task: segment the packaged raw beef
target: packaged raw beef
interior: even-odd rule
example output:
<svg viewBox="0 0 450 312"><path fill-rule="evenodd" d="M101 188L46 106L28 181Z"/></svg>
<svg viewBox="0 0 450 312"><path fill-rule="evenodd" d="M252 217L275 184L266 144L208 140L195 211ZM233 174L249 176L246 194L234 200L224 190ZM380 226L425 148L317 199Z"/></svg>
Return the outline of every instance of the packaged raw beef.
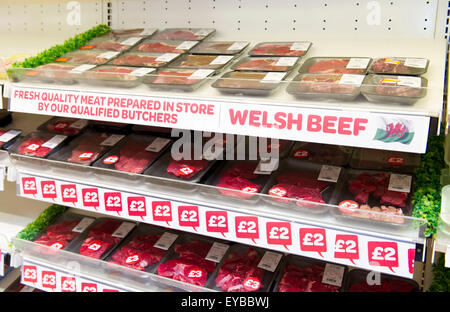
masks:
<svg viewBox="0 0 450 312"><path fill-rule="evenodd" d="M241 59L231 67L232 70L241 71L264 71L275 72L279 71L281 72L285 72L289 71L295 67L298 62L299 58L297 57L246 57Z"/></svg>
<svg viewBox="0 0 450 312"><path fill-rule="evenodd" d="M60 134L68 136L75 136L77 135L88 126L89 122L88 120L71 118L63 117L52 117L37 128L37 130L51 132L51 133Z"/></svg>
<svg viewBox="0 0 450 312"><path fill-rule="evenodd" d="M346 278L346 269L344 266L340 266L342 269L342 276L331 283L327 282L327 278L324 279L325 268L328 264L324 262L303 257L288 255L285 259L283 266L280 270L274 290L276 292L338 292L342 291Z"/></svg>
<svg viewBox="0 0 450 312"><path fill-rule="evenodd" d="M112 132L115 133L122 133L126 134L130 132L130 128L131 128L129 124L117 122L112 122L96 120L91 120L90 123L91 127L98 131Z"/></svg>
<svg viewBox="0 0 450 312"><path fill-rule="evenodd" d="M408 173L412 174L416 168L420 167L421 159L420 154L400 152L381 150L358 148L354 152L350 162L350 167L357 169L367 169L388 171Z"/></svg>
<svg viewBox="0 0 450 312"><path fill-rule="evenodd" d="M237 157L236 159L247 159L251 160L259 158L276 158L281 159L287 156L291 149L294 143L288 140L267 138L250 136L246 136L241 140L239 141L236 149Z"/></svg>
<svg viewBox="0 0 450 312"><path fill-rule="evenodd" d="M282 262L282 254L254 247L239 244L235 244L230 247L228 252L223 261L208 284L208 288L225 292L268 292Z"/></svg>
<svg viewBox="0 0 450 312"><path fill-rule="evenodd" d="M385 58L377 58L373 60L369 69L369 73L381 74L404 75L421 75L426 73L429 65L429 60L424 58L416 58L394 57L389 57Z"/></svg>
<svg viewBox="0 0 450 312"><path fill-rule="evenodd" d="M62 56L55 59L54 62L62 64L83 64L102 65L120 54L120 52L100 50L94 50L79 50L72 52L67 53Z"/></svg>
<svg viewBox="0 0 450 312"><path fill-rule="evenodd" d="M147 75L151 74L156 69L145 67L129 67L121 66L103 65L91 70L86 71L83 76L84 82L91 84L111 86L114 87L119 87L130 88L135 87L141 84L143 78Z"/></svg>
<svg viewBox="0 0 450 312"><path fill-rule="evenodd" d="M102 218L98 218L84 233L77 238L67 251L69 251L93 258L104 260L120 243L133 229L136 225L135 223L122 221L117 219Z"/></svg>
<svg viewBox="0 0 450 312"><path fill-rule="evenodd" d="M142 81L153 89L164 90L174 90L193 91L197 89L209 79L206 79L214 74L214 70L210 69L190 69L164 68L166 69L161 69L155 74L151 75L147 78Z"/></svg>
<svg viewBox="0 0 450 312"><path fill-rule="evenodd" d="M158 30L155 28L134 28L130 29L112 29L111 31L101 37L114 37L118 38L125 37L147 37L152 35Z"/></svg>
<svg viewBox="0 0 450 312"><path fill-rule="evenodd" d="M215 29L209 28L167 28L153 36L152 39L163 40L203 40L215 34Z"/></svg>
<svg viewBox="0 0 450 312"><path fill-rule="evenodd" d="M287 73L285 72L270 72L232 71L224 74L217 80L211 86L223 93L250 95L268 96L278 88L285 77Z"/></svg>
<svg viewBox="0 0 450 312"><path fill-rule="evenodd" d="M141 271L153 273L166 255L171 251L179 235L172 231L168 231L162 228L148 225L146 224L139 224L130 234L126 239L122 241L118 247L104 260Z"/></svg>
<svg viewBox="0 0 450 312"><path fill-rule="evenodd" d="M232 55L202 55L188 54L185 54L169 65L170 68L178 68L201 69L210 69L219 70L223 68L229 64L233 60L234 56Z"/></svg>
<svg viewBox="0 0 450 312"><path fill-rule="evenodd" d="M317 100L327 100L350 101L354 100L359 96L362 83L365 77L364 75L348 74L298 74L288 86L286 90L289 93L299 98Z"/></svg>
<svg viewBox="0 0 450 312"><path fill-rule="evenodd" d="M263 42L256 45L249 53L249 55L254 56L300 56L305 55L308 51L312 44L313 43L304 41L302 42Z"/></svg>
<svg viewBox="0 0 450 312"><path fill-rule="evenodd" d="M95 218L89 217L83 215L66 212L59 216L48 226L37 234L32 241L35 243L44 245L58 249L66 250L70 248L69 244L84 232L95 220Z"/></svg>
<svg viewBox="0 0 450 312"><path fill-rule="evenodd" d="M128 50L139 42L144 38L139 36L135 37L102 37L104 36L95 38L90 41L85 45L79 48L82 50L90 50L95 49L99 50L112 51L123 52Z"/></svg>
<svg viewBox="0 0 450 312"><path fill-rule="evenodd" d="M343 175L343 169L339 167L332 167L320 165L292 159L288 159L280 163L279 167L275 174L271 175L270 179L266 184L262 193L270 196L263 196L263 200L272 204L285 208L290 208L316 214L326 213L329 209L329 205L333 197L337 184Z"/></svg>
<svg viewBox="0 0 450 312"><path fill-rule="evenodd" d="M108 151L124 137L124 135L110 134L103 132L91 131L87 131L73 140L69 144L52 155L49 159L85 165L89 166Z"/></svg>
<svg viewBox="0 0 450 312"><path fill-rule="evenodd" d="M171 137L172 128L161 127L153 126L133 125L132 127L132 131L136 133L151 134L159 136L167 137Z"/></svg>
<svg viewBox="0 0 450 312"><path fill-rule="evenodd" d="M157 68L164 66L168 64L173 61L181 55L177 53L155 53L133 52L129 52L122 55L110 62L111 65L130 66L152 67Z"/></svg>
<svg viewBox="0 0 450 312"><path fill-rule="evenodd" d="M228 55L235 55L241 53L249 44L249 42L239 41L203 41L198 45L194 47L191 51L192 54L207 54Z"/></svg>
<svg viewBox="0 0 450 312"><path fill-rule="evenodd" d="M368 284L368 275L374 272L367 271L360 269L353 269L348 272L346 282L343 291L348 292L390 292L394 293L399 292L419 292L419 286L416 281L412 279L408 279L396 276L380 273L380 282L378 283L374 280L369 280L372 282L371 285Z"/></svg>
<svg viewBox="0 0 450 312"><path fill-rule="evenodd" d="M406 226L409 221L403 217L411 214L411 200L412 176L395 175L394 185L391 179L392 173L377 171L347 170L332 199L332 204L337 205L339 209L333 209L334 217L345 221L358 220L372 223L375 222L382 225L395 226ZM398 189L398 181L400 180L402 189ZM407 193L406 188L409 190Z"/></svg>
<svg viewBox="0 0 450 312"><path fill-rule="evenodd" d="M121 140L113 149L106 153L93 164L94 167L106 168L124 172L140 174L147 168L169 147L172 142L170 139L146 135L132 134Z"/></svg>
<svg viewBox="0 0 450 312"><path fill-rule="evenodd" d="M94 68L96 65L90 65L90 67L86 67L86 65L68 64L51 63L39 66L33 69L18 69L19 73L20 72L24 71L23 75L21 79L28 80L40 81L48 83L74 84L81 77L81 73L87 68Z"/></svg>
<svg viewBox="0 0 450 312"><path fill-rule="evenodd" d="M304 74L310 73L330 74L334 73L339 74L359 74L363 75L366 74L368 68L371 60L371 58L355 57L314 57L306 60L299 69L299 73Z"/></svg>
<svg viewBox="0 0 450 312"><path fill-rule="evenodd" d="M406 104L411 105L415 103L420 99L426 96L428 83L427 79L421 77L411 76L374 75L368 75L365 79L361 91L365 98L371 102L391 104L392 103Z"/></svg>
<svg viewBox="0 0 450 312"><path fill-rule="evenodd" d="M64 135L60 135L48 132L42 131L34 131L14 143L9 150L11 153L42 158L54 155L54 153L59 151L62 146L66 143L68 137Z"/></svg>
<svg viewBox="0 0 450 312"><path fill-rule="evenodd" d="M15 141L19 139L22 132L22 130L10 129L0 128L0 148L2 149L9 150L9 148Z"/></svg>
<svg viewBox="0 0 450 312"><path fill-rule="evenodd" d="M220 264L224 255L221 251L228 249L226 244L221 241L204 237L189 235L187 234L180 237L172 249L163 260L161 264L157 267L157 274L166 277L183 282L205 287L207 283L211 278L218 264ZM219 252L210 253L214 246Z"/></svg>
<svg viewBox="0 0 450 312"><path fill-rule="evenodd" d="M292 148L290 152L290 157L295 159L304 160L316 163L329 165L340 166L346 166L349 162L352 156L353 151L352 147L316 143L302 142L296 142Z"/></svg>
<svg viewBox="0 0 450 312"><path fill-rule="evenodd" d="M173 53L182 54L188 52L199 43L199 41L171 40L145 40L137 45L134 50L138 52L153 53Z"/></svg>

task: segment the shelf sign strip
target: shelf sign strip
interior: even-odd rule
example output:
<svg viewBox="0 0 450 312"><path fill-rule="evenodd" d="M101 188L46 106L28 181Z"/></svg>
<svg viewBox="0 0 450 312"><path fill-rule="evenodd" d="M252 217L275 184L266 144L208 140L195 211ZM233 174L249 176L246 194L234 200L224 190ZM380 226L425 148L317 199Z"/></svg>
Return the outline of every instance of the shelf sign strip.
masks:
<svg viewBox="0 0 450 312"><path fill-rule="evenodd" d="M425 153L430 121L430 117L395 114L385 114L362 111L348 111L340 109L323 109L295 106L247 103L218 99L211 100L191 98L177 98L168 96L134 95L73 90L61 90L49 88L24 87L11 85L9 111L58 116L155 126L254 136L333 144L419 153Z"/></svg>
<svg viewBox="0 0 450 312"><path fill-rule="evenodd" d="M361 268L409 278L413 277L415 242L397 241L365 234L357 234L329 228L312 227L308 225L243 213L153 197L146 195L137 196L131 193L100 187L94 189L99 199L97 206L87 205L83 200L82 195L86 189L92 190L92 186L49 178L31 175L27 173L19 173L18 186L18 195L24 197L68 206L122 218L223 239L283 252ZM44 196L42 186L49 183L56 185L56 193L52 197ZM68 199L63 196L68 184L72 188L76 197ZM113 207L108 204L112 195L117 205Z"/></svg>

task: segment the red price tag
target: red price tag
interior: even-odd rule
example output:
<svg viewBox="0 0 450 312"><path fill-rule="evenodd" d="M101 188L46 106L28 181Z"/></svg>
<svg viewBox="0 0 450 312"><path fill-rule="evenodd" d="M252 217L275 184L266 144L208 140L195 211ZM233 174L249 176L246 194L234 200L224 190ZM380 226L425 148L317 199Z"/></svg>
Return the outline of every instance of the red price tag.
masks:
<svg viewBox="0 0 450 312"><path fill-rule="evenodd" d="M285 188L276 186L278 187L273 187L268 191L269 195L280 197L285 197L287 194L287 190Z"/></svg>
<svg viewBox="0 0 450 312"><path fill-rule="evenodd" d="M102 242L98 241L94 241L92 242L88 245L87 249L92 252L96 252L101 249L103 245Z"/></svg>
<svg viewBox="0 0 450 312"><path fill-rule="evenodd" d="M405 163L405 159L403 157L397 156L391 156L387 158L386 161L388 164L396 166L400 166L404 164Z"/></svg>
<svg viewBox="0 0 450 312"><path fill-rule="evenodd" d="M196 170L192 167L187 165L185 165L178 169L178 171L179 175L187 176L193 173Z"/></svg>
<svg viewBox="0 0 450 312"><path fill-rule="evenodd" d="M62 276L61 279L61 291L64 292L76 292L76 281L75 277L70 277Z"/></svg>
<svg viewBox="0 0 450 312"><path fill-rule="evenodd" d="M241 191L249 193L256 193L258 192L258 188L250 186L246 186L247 187L243 187L241 190Z"/></svg>
<svg viewBox="0 0 450 312"><path fill-rule="evenodd" d="M37 186L36 179L33 177L23 177L22 180L22 184L23 194L32 195L36 195L37 193Z"/></svg>
<svg viewBox="0 0 450 312"><path fill-rule="evenodd" d="M86 207L92 207L95 209L100 206L99 202L99 198L98 189L96 188L84 188L86 189L82 189L82 193L83 205Z"/></svg>
<svg viewBox="0 0 450 312"><path fill-rule="evenodd" d="M55 289L56 289L56 272L52 271L42 271L41 276L42 285L44 288Z"/></svg>
<svg viewBox="0 0 450 312"><path fill-rule="evenodd" d="M137 196L133 197L128 197L127 200L128 208L128 212L129 216L134 216L141 217L144 221L144 217L147 216L146 204L145 197L141 196Z"/></svg>
<svg viewBox="0 0 450 312"><path fill-rule="evenodd" d="M105 211L109 211L116 212L120 215L119 211L120 212L122 212L122 200L121 193L119 192L105 192L104 195L104 199Z"/></svg>
<svg viewBox="0 0 450 312"><path fill-rule="evenodd" d="M288 245L292 245L291 223L287 222L267 222L266 225L267 240L268 244L273 245L283 245L289 251Z"/></svg>
<svg viewBox="0 0 450 312"><path fill-rule="evenodd" d="M45 198L55 199L57 197L56 186L55 181L41 181L41 187L42 197Z"/></svg>
<svg viewBox="0 0 450 312"><path fill-rule="evenodd" d="M34 152L39 149L41 145L39 144L33 143L27 146L26 147L27 151L32 152Z"/></svg>
<svg viewBox="0 0 450 312"><path fill-rule="evenodd" d="M58 130L62 130L68 127L69 124L66 122L58 122L54 124L54 129ZM54 61L66 61L69 59L65 58L59 58Z"/></svg>
<svg viewBox="0 0 450 312"><path fill-rule="evenodd" d="M84 292L97 292L97 284L95 283L90 283L82 282L81 285L81 291Z"/></svg>
<svg viewBox="0 0 450 312"><path fill-rule="evenodd" d="M50 247L57 249L61 249L65 246L64 245L62 242L58 241L56 242L54 242Z"/></svg>
<svg viewBox="0 0 450 312"><path fill-rule="evenodd" d="M201 268L192 268L188 273L187 277L195 280L200 279L206 274Z"/></svg>
<svg viewBox="0 0 450 312"><path fill-rule="evenodd" d="M23 265L22 272L22 277L23 281L32 283L36 283L37 281L37 267L35 266L27 265Z"/></svg>
<svg viewBox="0 0 450 312"><path fill-rule="evenodd" d="M156 221L166 222L170 226L169 222L172 221L172 213L171 202L169 201L153 201L152 204L152 210L153 220Z"/></svg>
<svg viewBox="0 0 450 312"><path fill-rule="evenodd" d="M207 232L216 233L220 233L225 237L224 233L228 233L228 223L227 212L225 211L208 211L205 213L206 217L206 224Z"/></svg>
<svg viewBox="0 0 450 312"><path fill-rule="evenodd" d="M258 217L252 216L236 216L235 219L235 229L236 237L238 238L251 239L256 245L256 243L255 239L259 239L259 228Z"/></svg>
<svg viewBox="0 0 450 312"><path fill-rule="evenodd" d="M327 252L326 234L326 230L318 228L300 228L300 248L302 251L313 252L318 252L321 257L323 257L322 252Z"/></svg>
<svg viewBox="0 0 450 312"><path fill-rule="evenodd" d="M293 157L301 159L308 158L309 156L309 151L307 150L300 150L302 149L298 150L293 153Z"/></svg>
<svg viewBox="0 0 450 312"><path fill-rule="evenodd" d="M339 259L347 259L351 261L351 263L355 264L354 260L359 259L359 252L358 235L349 235L337 234L335 240L335 249L334 258Z"/></svg>
<svg viewBox="0 0 450 312"><path fill-rule="evenodd" d="M261 283L259 280L259 279L253 277L249 277L245 279L243 284L245 289L250 292L252 291L256 291L261 287Z"/></svg>
<svg viewBox="0 0 450 312"><path fill-rule="evenodd" d="M73 203L77 202L77 194L76 185L74 184L69 184L65 185L61 185L61 191L62 201L64 202Z"/></svg>
<svg viewBox="0 0 450 312"><path fill-rule="evenodd" d="M91 159L94 155L94 153L90 152L85 152L83 153L82 153L78 156L80 160L87 160Z"/></svg>
<svg viewBox="0 0 450 312"><path fill-rule="evenodd" d="M110 156L106 157L103 161L104 164L108 165L115 164L119 159L119 157L115 155Z"/></svg>
<svg viewBox="0 0 450 312"><path fill-rule="evenodd" d="M409 273L412 274L414 273L414 269L415 255L415 249L408 249L408 265Z"/></svg>
<svg viewBox="0 0 450 312"><path fill-rule="evenodd" d="M134 254L129 256L128 256L125 261L126 264L131 264L129 265L135 264L139 262L141 260L139 255L138 254Z"/></svg>
<svg viewBox="0 0 450 312"><path fill-rule="evenodd" d="M179 206L178 209L178 218L179 224L180 226L189 227L193 227L195 231L197 231L196 227L199 227L199 213L198 206Z"/></svg>
<svg viewBox="0 0 450 312"><path fill-rule="evenodd" d="M340 202L338 206L340 211L344 213L350 213L348 214L354 213L354 210L351 209L357 209L359 208L359 204L355 201L351 200L346 200L341 202Z"/></svg>
<svg viewBox="0 0 450 312"><path fill-rule="evenodd" d="M391 271L395 273L393 269L394 267L398 267L399 264L398 259L398 248L396 242L380 242L374 241L376 242L368 242L368 257L370 265L377 266L388 267Z"/></svg>

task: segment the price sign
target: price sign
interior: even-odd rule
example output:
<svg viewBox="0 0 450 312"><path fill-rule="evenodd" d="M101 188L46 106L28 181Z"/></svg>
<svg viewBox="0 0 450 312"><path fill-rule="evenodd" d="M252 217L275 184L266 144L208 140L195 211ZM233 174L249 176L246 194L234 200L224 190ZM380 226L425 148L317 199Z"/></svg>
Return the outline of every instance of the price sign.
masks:
<svg viewBox="0 0 450 312"><path fill-rule="evenodd" d="M197 280L203 278L206 274L206 272L200 268L193 268L188 272L187 277L193 279L193 280Z"/></svg>
<svg viewBox="0 0 450 312"><path fill-rule="evenodd" d="M156 221L167 222L165 223L169 224L168 222L172 221L172 213L171 202L169 201L153 201L152 204L152 208L153 220Z"/></svg>
<svg viewBox="0 0 450 312"><path fill-rule="evenodd" d="M236 216L235 219L235 233L237 238L251 239L255 245L256 243L255 239L259 239L259 228L258 217L254 216Z"/></svg>
<svg viewBox="0 0 450 312"><path fill-rule="evenodd" d="M227 212L225 211L208 211L205 213L206 217L206 224L207 232L214 233L220 233L225 237L224 233L228 233L228 221Z"/></svg>
<svg viewBox="0 0 450 312"><path fill-rule="evenodd" d="M386 161L389 165L400 166L404 164L406 159L400 156L391 156L387 158Z"/></svg>
<svg viewBox="0 0 450 312"><path fill-rule="evenodd" d="M61 278L61 291L64 292L76 292L76 281L75 277L71 277L63 276Z"/></svg>
<svg viewBox="0 0 450 312"><path fill-rule="evenodd" d="M56 281L57 277L56 276L56 272L52 271L42 271L41 274L41 279L43 288L56 289Z"/></svg>
<svg viewBox="0 0 450 312"><path fill-rule="evenodd" d="M125 263L130 265L135 264L139 262L141 260L139 255L137 254L133 254L129 256L128 256L125 261Z"/></svg>
<svg viewBox="0 0 450 312"><path fill-rule="evenodd" d="M355 264L354 260L359 259L359 252L358 235L350 235L336 234L335 243L334 258L339 259L347 259L351 261L351 263Z"/></svg>
<svg viewBox="0 0 450 312"><path fill-rule="evenodd" d="M326 234L326 230L319 228L300 228L300 248L302 251L313 252L318 252L321 257L323 257L322 253L327 251Z"/></svg>
<svg viewBox="0 0 450 312"><path fill-rule="evenodd" d="M398 267L399 263L398 258L398 248L396 242L390 242L368 241L368 256L369 264L373 266L377 266L388 267L391 271L395 273L393 269L394 267Z"/></svg>
<svg viewBox="0 0 450 312"><path fill-rule="evenodd" d="M120 216L119 212L122 212L122 200L121 193L119 192L105 192L104 195L104 203L105 209L106 211L117 212Z"/></svg>
<svg viewBox="0 0 450 312"><path fill-rule="evenodd" d="M309 157L309 151L307 150L300 149L298 150L293 153L293 157L295 158L304 159Z"/></svg>
<svg viewBox="0 0 450 312"><path fill-rule="evenodd" d="M55 181L41 181L41 188L42 198L50 199L54 199L57 197L56 186Z"/></svg>
<svg viewBox="0 0 450 312"><path fill-rule="evenodd" d="M97 292L97 285L96 283L92 283L82 282L81 285L81 291L84 292Z"/></svg>
<svg viewBox="0 0 450 312"><path fill-rule="evenodd" d="M86 207L93 207L95 210L100 205L99 201L99 197L98 190L97 188L84 188L86 189L82 189L82 193L83 205Z"/></svg>
<svg viewBox="0 0 450 312"><path fill-rule="evenodd" d="M30 195L36 195L37 193L37 186L36 179L33 177L23 177L22 180L22 184L23 194Z"/></svg>
<svg viewBox="0 0 450 312"><path fill-rule="evenodd" d="M66 203L73 203L77 202L77 194L76 185L74 184L69 184L65 185L61 185L61 191L62 201Z"/></svg>
<svg viewBox="0 0 450 312"><path fill-rule="evenodd" d="M287 222L267 222L266 225L267 240L268 244L273 245L283 245L289 251L288 245L292 245L291 223Z"/></svg>
<svg viewBox="0 0 450 312"><path fill-rule="evenodd" d="M359 208L359 204L355 201L351 200L347 200L340 202L338 206L340 211L344 213L350 213L348 214L354 213L354 209L358 209Z"/></svg>
<svg viewBox="0 0 450 312"><path fill-rule="evenodd" d="M143 217L147 216L146 204L145 197L141 196L133 196L127 198L128 210L129 217L130 216L134 216L141 217L143 220Z"/></svg>
<svg viewBox="0 0 450 312"><path fill-rule="evenodd" d="M23 281L31 283L37 283L37 268L36 266L28 265L23 265L22 273L22 277Z"/></svg>
<svg viewBox="0 0 450 312"><path fill-rule="evenodd" d="M261 287L261 283L259 279L255 277L249 277L245 279L243 285L244 285L244 289L250 292L255 291L256 291Z"/></svg>
<svg viewBox="0 0 450 312"><path fill-rule="evenodd" d="M415 249L408 249L408 269L410 274L413 274L414 272L415 253Z"/></svg>
<svg viewBox="0 0 450 312"><path fill-rule="evenodd" d="M199 227L199 213L198 206L179 206L178 209L178 218L179 224L180 226L189 227L193 227L196 232L196 227Z"/></svg>

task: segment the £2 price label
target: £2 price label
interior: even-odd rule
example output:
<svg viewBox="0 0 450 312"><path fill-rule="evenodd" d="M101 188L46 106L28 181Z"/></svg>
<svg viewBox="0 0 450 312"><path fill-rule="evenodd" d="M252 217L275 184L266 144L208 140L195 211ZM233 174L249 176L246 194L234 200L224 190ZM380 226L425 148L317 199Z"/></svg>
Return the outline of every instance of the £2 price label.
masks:
<svg viewBox="0 0 450 312"><path fill-rule="evenodd" d="M318 252L321 257L323 257L322 253L327 251L326 233L326 229L316 228L300 228L300 248L302 251L313 252Z"/></svg>
<svg viewBox="0 0 450 312"><path fill-rule="evenodd" d="M369 264L375 266L388 267L391 271L395 273L393 269L394 267L398 267L399 263L398 258L398 246L396 242L390 242L368 241L368 256Z"/></svg>
<svg viewBox="0 0 450 312"><path fill-rule="evenodd" d="M36 195L37 193L37 186L36 179L33 177L23 177L22 180L22 184L23 194L30 195Z"/></svg>
<svg viewBox="0 0 450 312"><path fill-rule="evenodd" d="M172 221L172 209L171 202L169 201L153 201L152 204L152 210L153 220L156 221L166 222L169 226L169 222Z"/></svg>
<svg viewBox="0 0 450 312"><path fill-rule="evenodd" d="M179 206L178 209L178 217L179 225L185 227L193 227L196 232L196 228L199 227L199 211L198 206Z"/></svg>
<svg viewBox="0 0 450 312"><path fill-rule="evenodd" d="M22 278L24 282L35 283L37 282L37 268L36 266L28 265L23 265L22 272Z"/></svg>
<svg viewBox="0 0 450 312"><path fill-rule="evenodd" d="M245 279L243 285L245 290L250 291L248 292L256 291L261 287L261 283L259 279L255 277L249 277Z"/></svg>
<svg viewBox="0 0 450 312"><path fill-rule="evenodd" d="M236 216L235 219L235 233L237 238L250 239L256 244L256 243L255 239L259 239L259 226L258 217L254 216Z"/></svg>
<svg viewBox="0 0 450 312"><path fill-rule="evenodd" d="M220 233L225 237L224 233L228 233L229 229L228 228L228 219L227 212L225 211L207 211L206 213L205 211L206 221L206 226L207 232L212 233Z"/></svg>
<svg viewBox="0 0 450 312"><path fill-rule="evenodd" d="M267 241L269 245L282 245L288 250L290 249L286 246L292 245L292 241L291 224L288 222L267 222L266 225Z"/></svg>
<svg viewBox="0 0 450 312"><path fill-rule="evenodd" d="M356 263L353 261L359 259L359 244L357 235L352 235L336 234L335 243L334 258L339 259L346 259L350 260L354 264Z"/></svg>
<svg viewBox="0 0 450 312"><path fill-rule="evenodd" d="M76 292L76 281L75 277L71 277L63 276L61 278L61 291L64 292Z"/></svg>
<svg viewBox="0 0 450 312"><path fill-rule="evenodd" d="M97 285L96 283L92 283L82 282L81 285L81 291L84 292L97 292Z"/></svg>
<svg viewBox="0 0 450 312"><path fill-rule="evenodd" d="M41 274L41 279L43 288L56 289L56 282L57 278L56 276L56 272L52 271L42 271Z"/></svg>
<svg viewBox="0 0 450 312"><path fill-rule="evenodd" d="M100 206L99 201L99 196L98 189L96 188L86 188L82 189L82 196L83 206L86 207L92 207L95 209Z"/></svg>
<svg viewBox="0 0 450 312"><path fill-rule="evenodd" d="M128 210L128 215L131 216L141 217L143 220L145 216L147 216L146 202L145 197L141 196L132 196L127 198Z"/></svg>
<svg viewBox="0 0 450 312"><path fill-rule="evenodd" d="M122 212L122 197L120 192L105 192L104 195L104 201L105 211L112 212L116 212L120 215L119 213Z"/></svg>
<svg viewBox="0 0 450 312"><path fill-rule="evenodd" d="M73 203L77 202L77 192L76 185L74 184L68 184L64 185L61 185L61 193L62 201L65 203Z"/></svg>
<svg viewBox="0 0 450 312"><path fill-rule="evenodd" d="M55 199L57 196L56 186L55 181L41 181L41 188L42 198L51 199Z"/></svg>

